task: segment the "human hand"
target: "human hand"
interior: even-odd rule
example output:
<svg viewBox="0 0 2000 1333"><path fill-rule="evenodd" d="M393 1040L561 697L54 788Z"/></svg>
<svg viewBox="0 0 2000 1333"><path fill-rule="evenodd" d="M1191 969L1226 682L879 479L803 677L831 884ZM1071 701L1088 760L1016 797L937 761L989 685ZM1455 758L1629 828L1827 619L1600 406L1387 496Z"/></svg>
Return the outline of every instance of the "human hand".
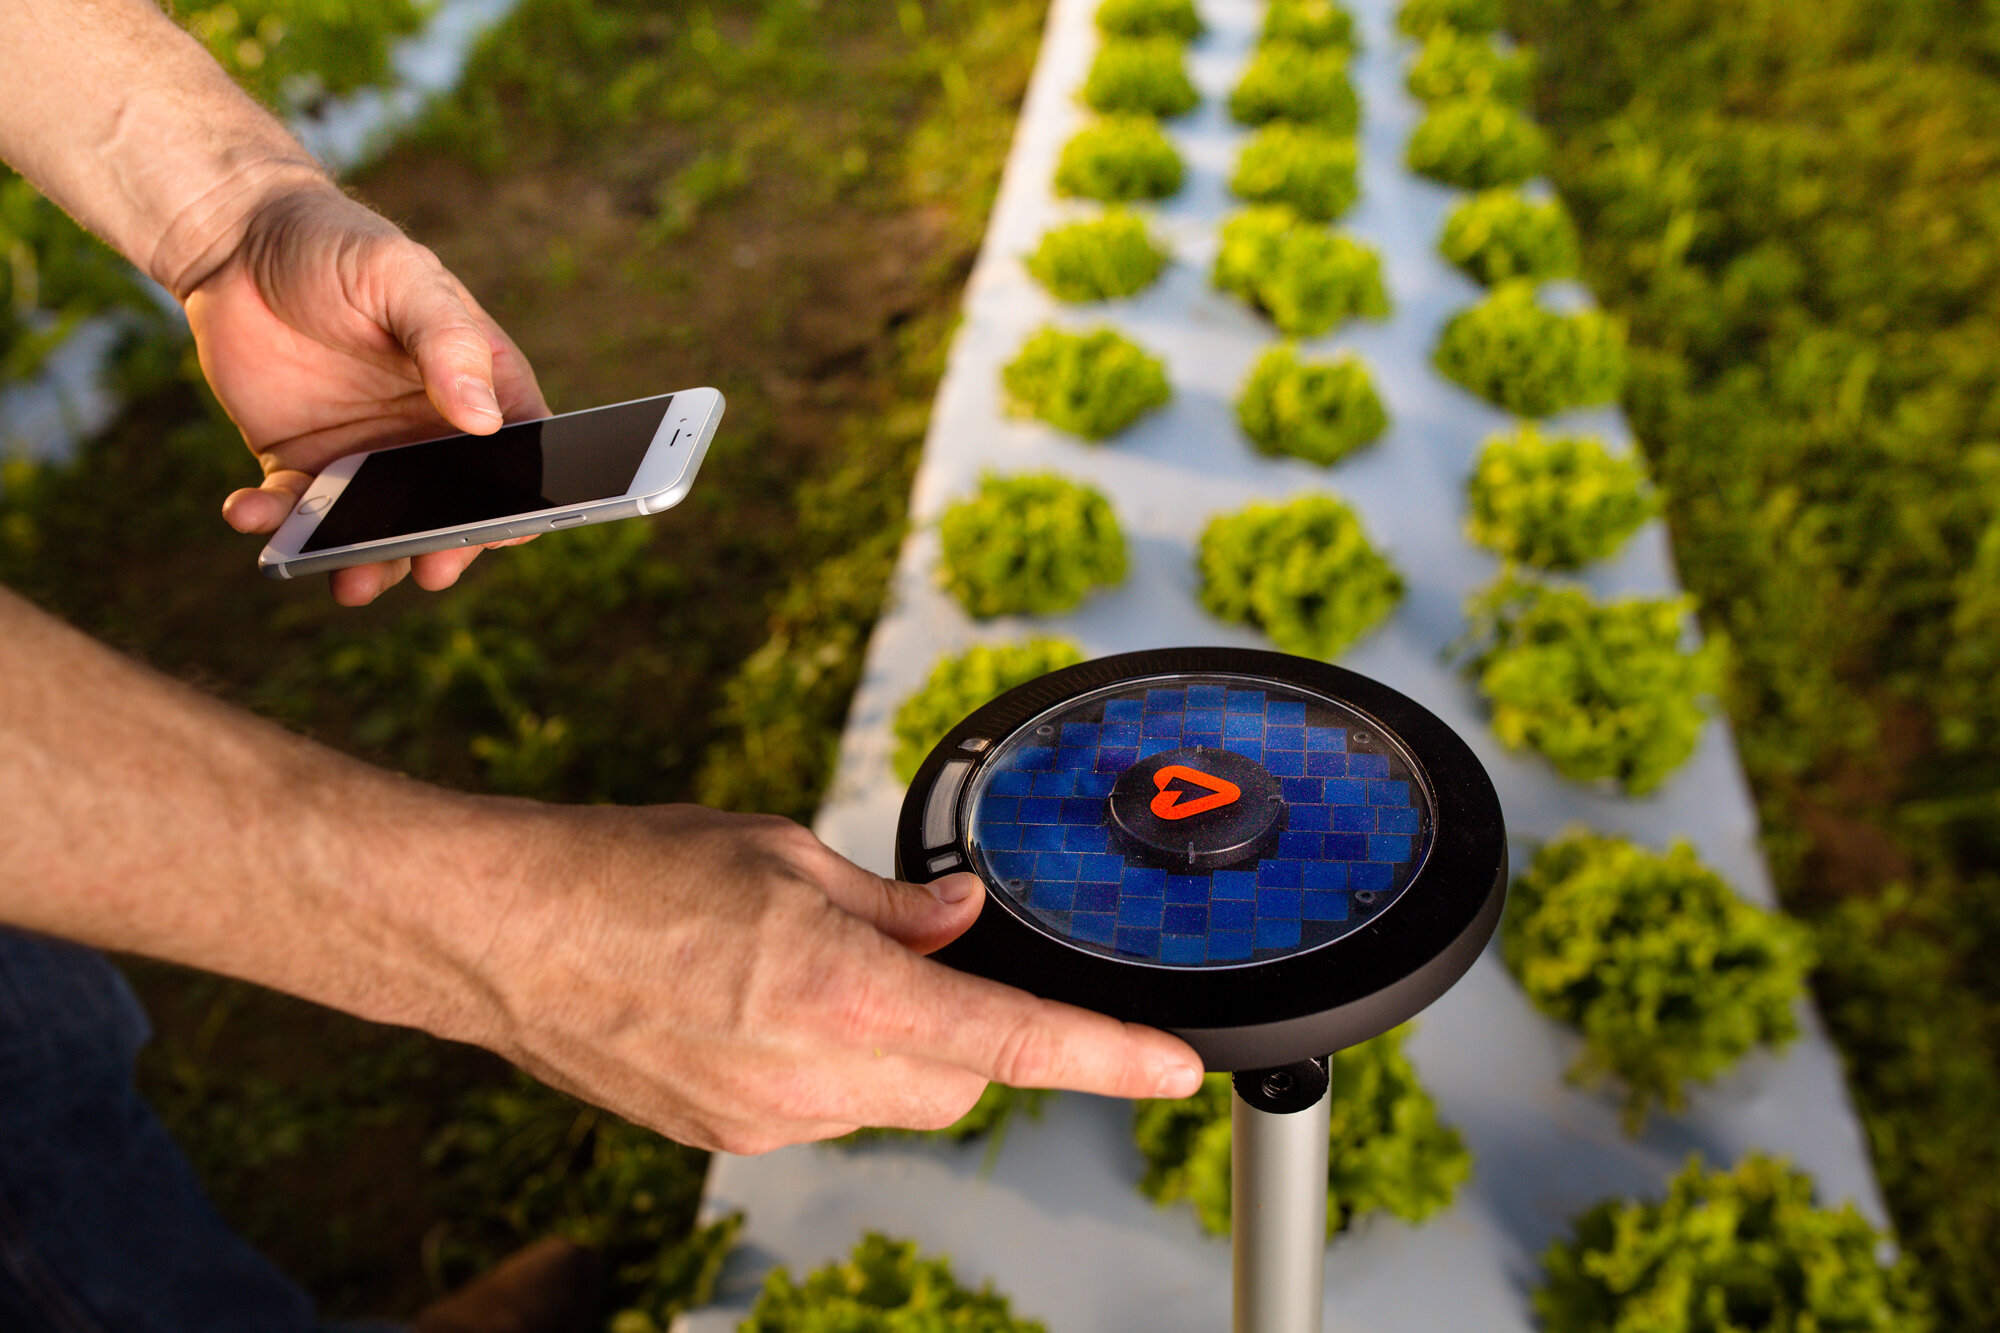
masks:
<svg viewBox="0 0 2000 1333"><path fill-rule="evenodd" d="M934 1130L969 1111L989 1079L1024 1087L1059 1087L1130 1098L1190 1096L1201 1080L1200 1059L1178 1039L958 972L922 957L959 936L977 918L984 897L977 877L958 873L922 887L882 879L855 866L791 821L690 807L512 807L531 849L520 862L530 885L501 915L485 914L476 950L476 988L491 998L488 1019L464 1033L546 1080L683 1142L743 1154L846 1133L864 1125Z"/></svg>
<svg viewBox="0 0 2000 1333"><path fill-rule="evenodd" d="M242 533L267 533L277 529L316 474L331 460L348 453L461 431L487 435L506 421L550 415L523 353L430 251L323 179L307 179L257 205L233 251L182 294L204 374L266 473L261 487L235 491L224 501L224 519ZM452 584L481 548L468 548L343 569L332 574L332 593L343 605L363 605L413 571L418 585L434 591Z"/></svg>

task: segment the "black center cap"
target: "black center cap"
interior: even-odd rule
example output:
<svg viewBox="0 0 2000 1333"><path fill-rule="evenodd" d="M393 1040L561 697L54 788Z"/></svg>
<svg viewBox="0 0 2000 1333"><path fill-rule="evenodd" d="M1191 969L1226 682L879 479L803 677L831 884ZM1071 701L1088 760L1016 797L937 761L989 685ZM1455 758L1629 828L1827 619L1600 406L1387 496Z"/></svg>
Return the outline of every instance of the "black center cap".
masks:
<svg viewBox="0 0 2000 1333"><path fill-rule="evenodd" d="M1191 870L1210 870L1256 859L1274 847L1285 827L1286 811L1279 782L1258 763L1231 751L1191 746L1143 758L1120 775L1108 800L1109 822L1125 849L1158 866Z"/></svg>

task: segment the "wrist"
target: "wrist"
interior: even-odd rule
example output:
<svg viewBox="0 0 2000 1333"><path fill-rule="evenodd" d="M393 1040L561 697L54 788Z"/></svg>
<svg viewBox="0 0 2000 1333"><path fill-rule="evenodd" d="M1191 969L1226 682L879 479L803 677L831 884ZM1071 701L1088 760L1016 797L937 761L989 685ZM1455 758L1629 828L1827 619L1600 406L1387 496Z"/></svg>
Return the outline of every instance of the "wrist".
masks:
<svg viewBox="0 0 2000 1333"><path fill-rule="evenodd" d="M258 217L287 199L325 194L344 200L345 196L322 167L294 145L288 154L285 144L268 144L225 154L225 160L217 165L212 180L174 211L145 265L149 274L182 302L242 248Z"/></svg>

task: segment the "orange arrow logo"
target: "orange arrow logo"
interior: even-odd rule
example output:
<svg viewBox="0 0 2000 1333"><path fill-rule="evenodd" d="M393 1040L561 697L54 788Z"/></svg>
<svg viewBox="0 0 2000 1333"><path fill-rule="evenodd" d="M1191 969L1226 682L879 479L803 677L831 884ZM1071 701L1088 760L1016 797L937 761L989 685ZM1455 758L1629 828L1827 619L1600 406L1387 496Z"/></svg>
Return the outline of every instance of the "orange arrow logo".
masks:
<svg viewBox="0 0 2000 1333"><path fill-rule="evenodd" d="M1180 820L1236 802L1242 793L1236 784L1184 765L1176 764L1164 767L1155 774L1154 781L1160 792L1151 802L1150 809L1155 816L1167 820ZM1176 779L1183 779L1207 790L1208 794L1183 802L1180 798L1187 793L1181 788L1169 789L1169 783Z"/></svg>

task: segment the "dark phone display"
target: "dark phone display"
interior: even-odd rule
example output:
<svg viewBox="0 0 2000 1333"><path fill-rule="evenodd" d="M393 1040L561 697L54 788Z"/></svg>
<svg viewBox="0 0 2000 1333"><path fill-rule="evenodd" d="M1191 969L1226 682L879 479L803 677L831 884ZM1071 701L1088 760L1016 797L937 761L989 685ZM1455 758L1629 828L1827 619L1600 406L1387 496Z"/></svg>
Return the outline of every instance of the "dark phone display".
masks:
<svg viewBox="0 0 2000 1333"><path fill-rule="evenodd" d="M504 427L491 436L460 436L387 451L366 458L301 550L307 553L427 531L501 519L510 515L620 497L628 490L673 399L669 396Z"/></svg>

